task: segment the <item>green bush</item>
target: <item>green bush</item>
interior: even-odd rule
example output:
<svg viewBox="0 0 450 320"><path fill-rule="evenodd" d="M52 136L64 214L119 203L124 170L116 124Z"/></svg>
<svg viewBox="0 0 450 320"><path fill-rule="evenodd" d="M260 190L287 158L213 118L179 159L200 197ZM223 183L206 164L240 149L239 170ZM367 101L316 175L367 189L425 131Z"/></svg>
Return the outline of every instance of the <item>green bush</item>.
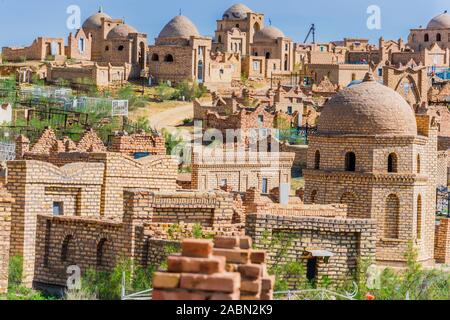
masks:
<svg viewBox="0 0 450 320"><path fill-rule="evenodd" d="M136 264L130 259L121 259L114 269L110 272L98 271L94 269L90 269L83 275L81 289L79 290L73 290L66 293L66 300L90 300L94 299L105 300L117 300L121 299L123 279L123 275L125 275L125 285L126 293L131 293L144 291L152 288L152 281L153 273L157 271L161 266L150 266L145 268ZM166 251L167 254L173 253L169 248Z"/></svg>
<svg viewBox="0 0 450 320"><path fill-rule="evenodd" d="M22 285L23 265L23 258L18 256L14 256L9 259L8 282L8 291L5 297L8 300L53 300L53 297L46 296L39 292L25 287Z"/></svg>
<svg viewBox="0 0 450 320"><path fill-rule="evenodd" d="M192 101L197 98L201 98L206 92L206 91L205 87L201 86L200 86L196 83L191 83L185 80L180 83L176 86L176 92L174 96L175 98L179 100Z"/></svg>
<svg viewBox="0 0 450 320"><path fill-rule="evenodd" d="M174 89L166 83L162 82L164 83L161 83L155 88L156 94L155 94L157 98L161 101L173 100L176 94Z"/></svg>

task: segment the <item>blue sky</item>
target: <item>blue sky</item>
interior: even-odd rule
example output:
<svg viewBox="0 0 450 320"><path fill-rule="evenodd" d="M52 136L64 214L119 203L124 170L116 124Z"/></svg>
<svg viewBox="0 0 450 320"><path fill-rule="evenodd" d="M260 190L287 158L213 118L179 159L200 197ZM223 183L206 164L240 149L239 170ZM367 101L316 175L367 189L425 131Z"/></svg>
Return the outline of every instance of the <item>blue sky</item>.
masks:
<svg viewBox="0 0 450 320"><path fill-rule="evenodd" d="M450 0L292 0L247 0L242 2L255 11L265 13L266 19L271 19L273 25L281 29L296 42L303 42L310 25L313 21L317 27L317 41L339 40L345 37L366 37L375 43L381 34L387 39L407 38L409 28L416 28L421 25L425 26L431 18L447 9L450 11ZM148 33L151 44L165 23L181 11L195 23L202 34L213 35L217 19L221 18L224 11L237 1L222 0L101 0L0 0L0 46L29 45L34 38L41 35L60 37L66 37L69 31L66 26L67 17L66 10L69 5L77 5L81 8L82 20L98 10L99 5L104 6L104 11L115 18L122 18L142 32ZM381 8L382 30L370 30L366 27L367 7L374 4Z"/></svg>

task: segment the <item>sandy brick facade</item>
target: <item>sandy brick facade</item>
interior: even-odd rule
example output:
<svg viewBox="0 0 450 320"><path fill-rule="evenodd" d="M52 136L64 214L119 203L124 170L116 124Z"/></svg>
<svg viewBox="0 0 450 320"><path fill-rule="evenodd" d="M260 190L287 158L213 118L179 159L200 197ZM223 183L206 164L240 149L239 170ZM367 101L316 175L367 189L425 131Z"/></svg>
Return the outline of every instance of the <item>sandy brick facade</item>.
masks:
<svg viewBox="0 0 450 320"><path fill-rule="evenodd" d="M2 59L9 61L34 60L42 61L50 59L55 60L59 60L65 56L64 45L64 39L60 38L39 37L34 40L31 46L23 48L8 48L6 47L2 48Z"/></svg>
<svg viewBox="0 0 450 320"><path fill-rule="evenodd" d="M320 282L325 276L337 283L345 281L349 275L355 274L359 261L372 261L375 257L376 222L372 220L360 219L322 217L315 212L312 216L282 215L258 212L247 215L247 223L246 232L254 241L256 248L265 250L269 250L269 264L273 262L283 243L274 248L269 248L267 243L278 235L293 239L291 245L287 250L287 258L289 262L303 262L306 277L307 264L309 259L317 259L316 280ZM326 251L333 254L329 259L319 256L314 256L314 251ZM299 279L285 279L293 284Z"/></svg>
<svg viewBox="0 0 450 320"><path fill-rule="evenodd" d="M436 262L444 264L450 264L450 219L444 218L439 220L436 226L435 242L436 244L435 252L435 256Z"/></svg>
<svg viewBox="0 0 450 320"><path fill-rule="evenodd" d="M9 195L3 187L0 194L0 294L7 293L8 283L9 257L10 257L9 250L10 246L11 224L11 206L14 201L10 194Z"/></svg>
<svg viewBox="0 0 450 320"><path fill-rule="evenodd" d="M138 153L148 153L152 155L166 155L166 150L164 137L147 134L144 131L139 133L130 135L122 134L115 135L112 139L111 148L110 146L109 151L114 152L125 154L132 156Z"/></svg>
<svg viewBox="0 0 450 320"><path fill-rule="evenodd" d="M221 159L199 159L197 154L194 155L194 161L192 167L192 188L199 190L211 190L219 188L226 185L236 192L244 192L253 187L266 193L275 188L279 187L281 183L290 184L291 178L291 169L295 155L291 153L245 153L241 155L233 155L227 160L227 154Z"/></svg>
<svg viewBox="0 0 450 320"><path fill-rule="evenodd" d="M414 120L413 111L403 102L398 104L408 115L408 122L403 126L403 120L394 121L392 125L378 117L382 115L375 113L367 117L373 117L374 128L366 127L357 121L346 122L347 116L341 112L342 116L331 115L334 109L334 101L341 106L339 95L323 109L329 112L319 123L319 134L311 136L308 153L308 168L304 173L306 182L305 191L305 203L348 203L350 216L354 218L368 218L377 220L377 262L383 264L401 264L405 262L404 254L409 242L413 242L419 253L419 261L425 264L432 263L434 258L434 226L436 203L437 165L437 129L428 116L416 116L416 123L409 124ZM356 93L364 87L370 90L385 89L374 82L365 82L341 93L346 96L355 92L355 100L349 98L348 107L358 109L362 106L372 105ZM373 103L372 110L382 109L385 102L381 99ZM391 129L408 132L400 134L386 133ZM386 91L385 95L392 95L390 91ZM349 125L340 127L344 122Z"/></svg>

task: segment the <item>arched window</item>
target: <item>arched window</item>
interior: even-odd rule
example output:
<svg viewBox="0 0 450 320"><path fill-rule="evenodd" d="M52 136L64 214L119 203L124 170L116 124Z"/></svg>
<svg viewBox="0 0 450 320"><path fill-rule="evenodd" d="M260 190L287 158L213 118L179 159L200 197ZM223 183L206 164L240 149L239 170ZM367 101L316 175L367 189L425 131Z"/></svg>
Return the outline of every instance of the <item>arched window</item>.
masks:
<svg viewBox="0 0 450 320"><path fill-rule="evenodd" d="M400 203L399 198L394 194L390 194L387 198L385 206L384 229L384 237L390 239L398 239L399 237L400 210Z"/></svg>
<svg viewBox="0 0 450 320"><path fill-rule="evenodd" d="M222 38L220 34L218 37L218 43L222 43Z"/></svg>
<svg viewBox="0 0 450 320"><path fill-rule="evenodd" d="M398 171L398 159L396 154L394 153L390 153L388 157L388 173L397 173Z"/></svg>
<svg viewBox="0 0 450 320"><path fill-rule="evenodd" d="M118 51L123 51L124 50L124 46L122 45L121 44L118 48Z"/></svg>
<svg viewBox="0 0 450 320"><path fill-rule="evenodd" d="M97 247L96 262L97 266L101 266L104 265L104 256L107 239L103 238L98 242Z"/></svg>
<svg viewBox="0 0 450 320"><path fill-rule="evenodd" d="M436 41L438 42L442 41L442 37L440 33L437 33L436 37Z"/></svg>
<svg viewBox="0 0 450 320"><path fill-rule="evenodd" d="M271 57L271 56L270 52L267 52L265 56L267 58L265 59L270 59Z"/></svg>
<svg viewBox="0 0 450 320"><path fill-rule="evenodd" d="M159 61L159 55L155 53L153 55L152 53L151 60L152 61Z"/></svg>
<svg viewBox="0 0 450 320"><path fill-rule="evenodd" d="M285 55L284 66L284 70L287 71L288 71L289 61L288 62L289 58L287 54Z"/></svg>
<svg viewBox="0 0 450 320"><path fill-rule="evenodd" d="M422 198L420 194L419 193L417 200L417 226L416 231L417 229L417 238L419 241L422 237Z"/></svg>
<svg viewBox="0 0 450 320"><path fill-rule="evenodd" d="M321 157L320 152L318 149L315 154L315 158L314 167L315 170L320 170L320 165Z"/></svg>
<svg viewBox="0 0 450 320"><path fill-rule="evenodd" d="M313 190L311 194L311 203L315 204L314 203L316 202L317 194L317 190Z"/></svg>
<svg viewBox="0 0 450 320"><path fill-rule="evenodd" d="M109 46L106 46L105 49L105 51L109 51Z"/></svg>
<svg viewBox="0 0 450 320"><path fill-rule="evenodd" d="M356 171L356 156L354 152L348 152L345 157L345 171L354 172Z"/></svg>
<svg viewBox="0 0 450 320"><path fill-rule="evenodd" d="M426 34L424 36L424 42L429 42L429 36L430 35Z"/></svg>
<svg viewBox="0 0 450 320"><path fill-rule="evenodd" d="M417 172L418 174L421 173L421 158L419 153L417 156Z"/></svg>
<svg viewBox="0 0 450 320"><path fill-rule="evenodd" d="M61 260L62 262L66 262L70 256L70 244L73 238L73 236L71 235L67 235L69 236L66 236L62 244L61 253Z"/></svg>
<svg viewBox="0 0 450 320"><path fill-rule="evenodd" d="M173 62L174 60L174 59L173 55L169 54L167 54L164 59L165 62Z"/></svg>
<svg viewBox="0 0 450 320"><path fill-rule="evenodd" d="M253 27L253 31L255 35L260 29L260 27L259 23L256 22Z"/></svg>

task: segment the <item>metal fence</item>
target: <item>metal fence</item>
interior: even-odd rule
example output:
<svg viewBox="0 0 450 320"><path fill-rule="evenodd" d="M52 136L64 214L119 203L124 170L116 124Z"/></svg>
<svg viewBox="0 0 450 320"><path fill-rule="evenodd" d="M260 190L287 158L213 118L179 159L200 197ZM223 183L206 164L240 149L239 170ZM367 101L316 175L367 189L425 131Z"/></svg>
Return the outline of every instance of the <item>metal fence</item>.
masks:
<svg viewBox="0 0 450 320"><path fill-rule="evenodd" d="M15 143L0 142L0 161L6 161L15 160Z"/></svg>

